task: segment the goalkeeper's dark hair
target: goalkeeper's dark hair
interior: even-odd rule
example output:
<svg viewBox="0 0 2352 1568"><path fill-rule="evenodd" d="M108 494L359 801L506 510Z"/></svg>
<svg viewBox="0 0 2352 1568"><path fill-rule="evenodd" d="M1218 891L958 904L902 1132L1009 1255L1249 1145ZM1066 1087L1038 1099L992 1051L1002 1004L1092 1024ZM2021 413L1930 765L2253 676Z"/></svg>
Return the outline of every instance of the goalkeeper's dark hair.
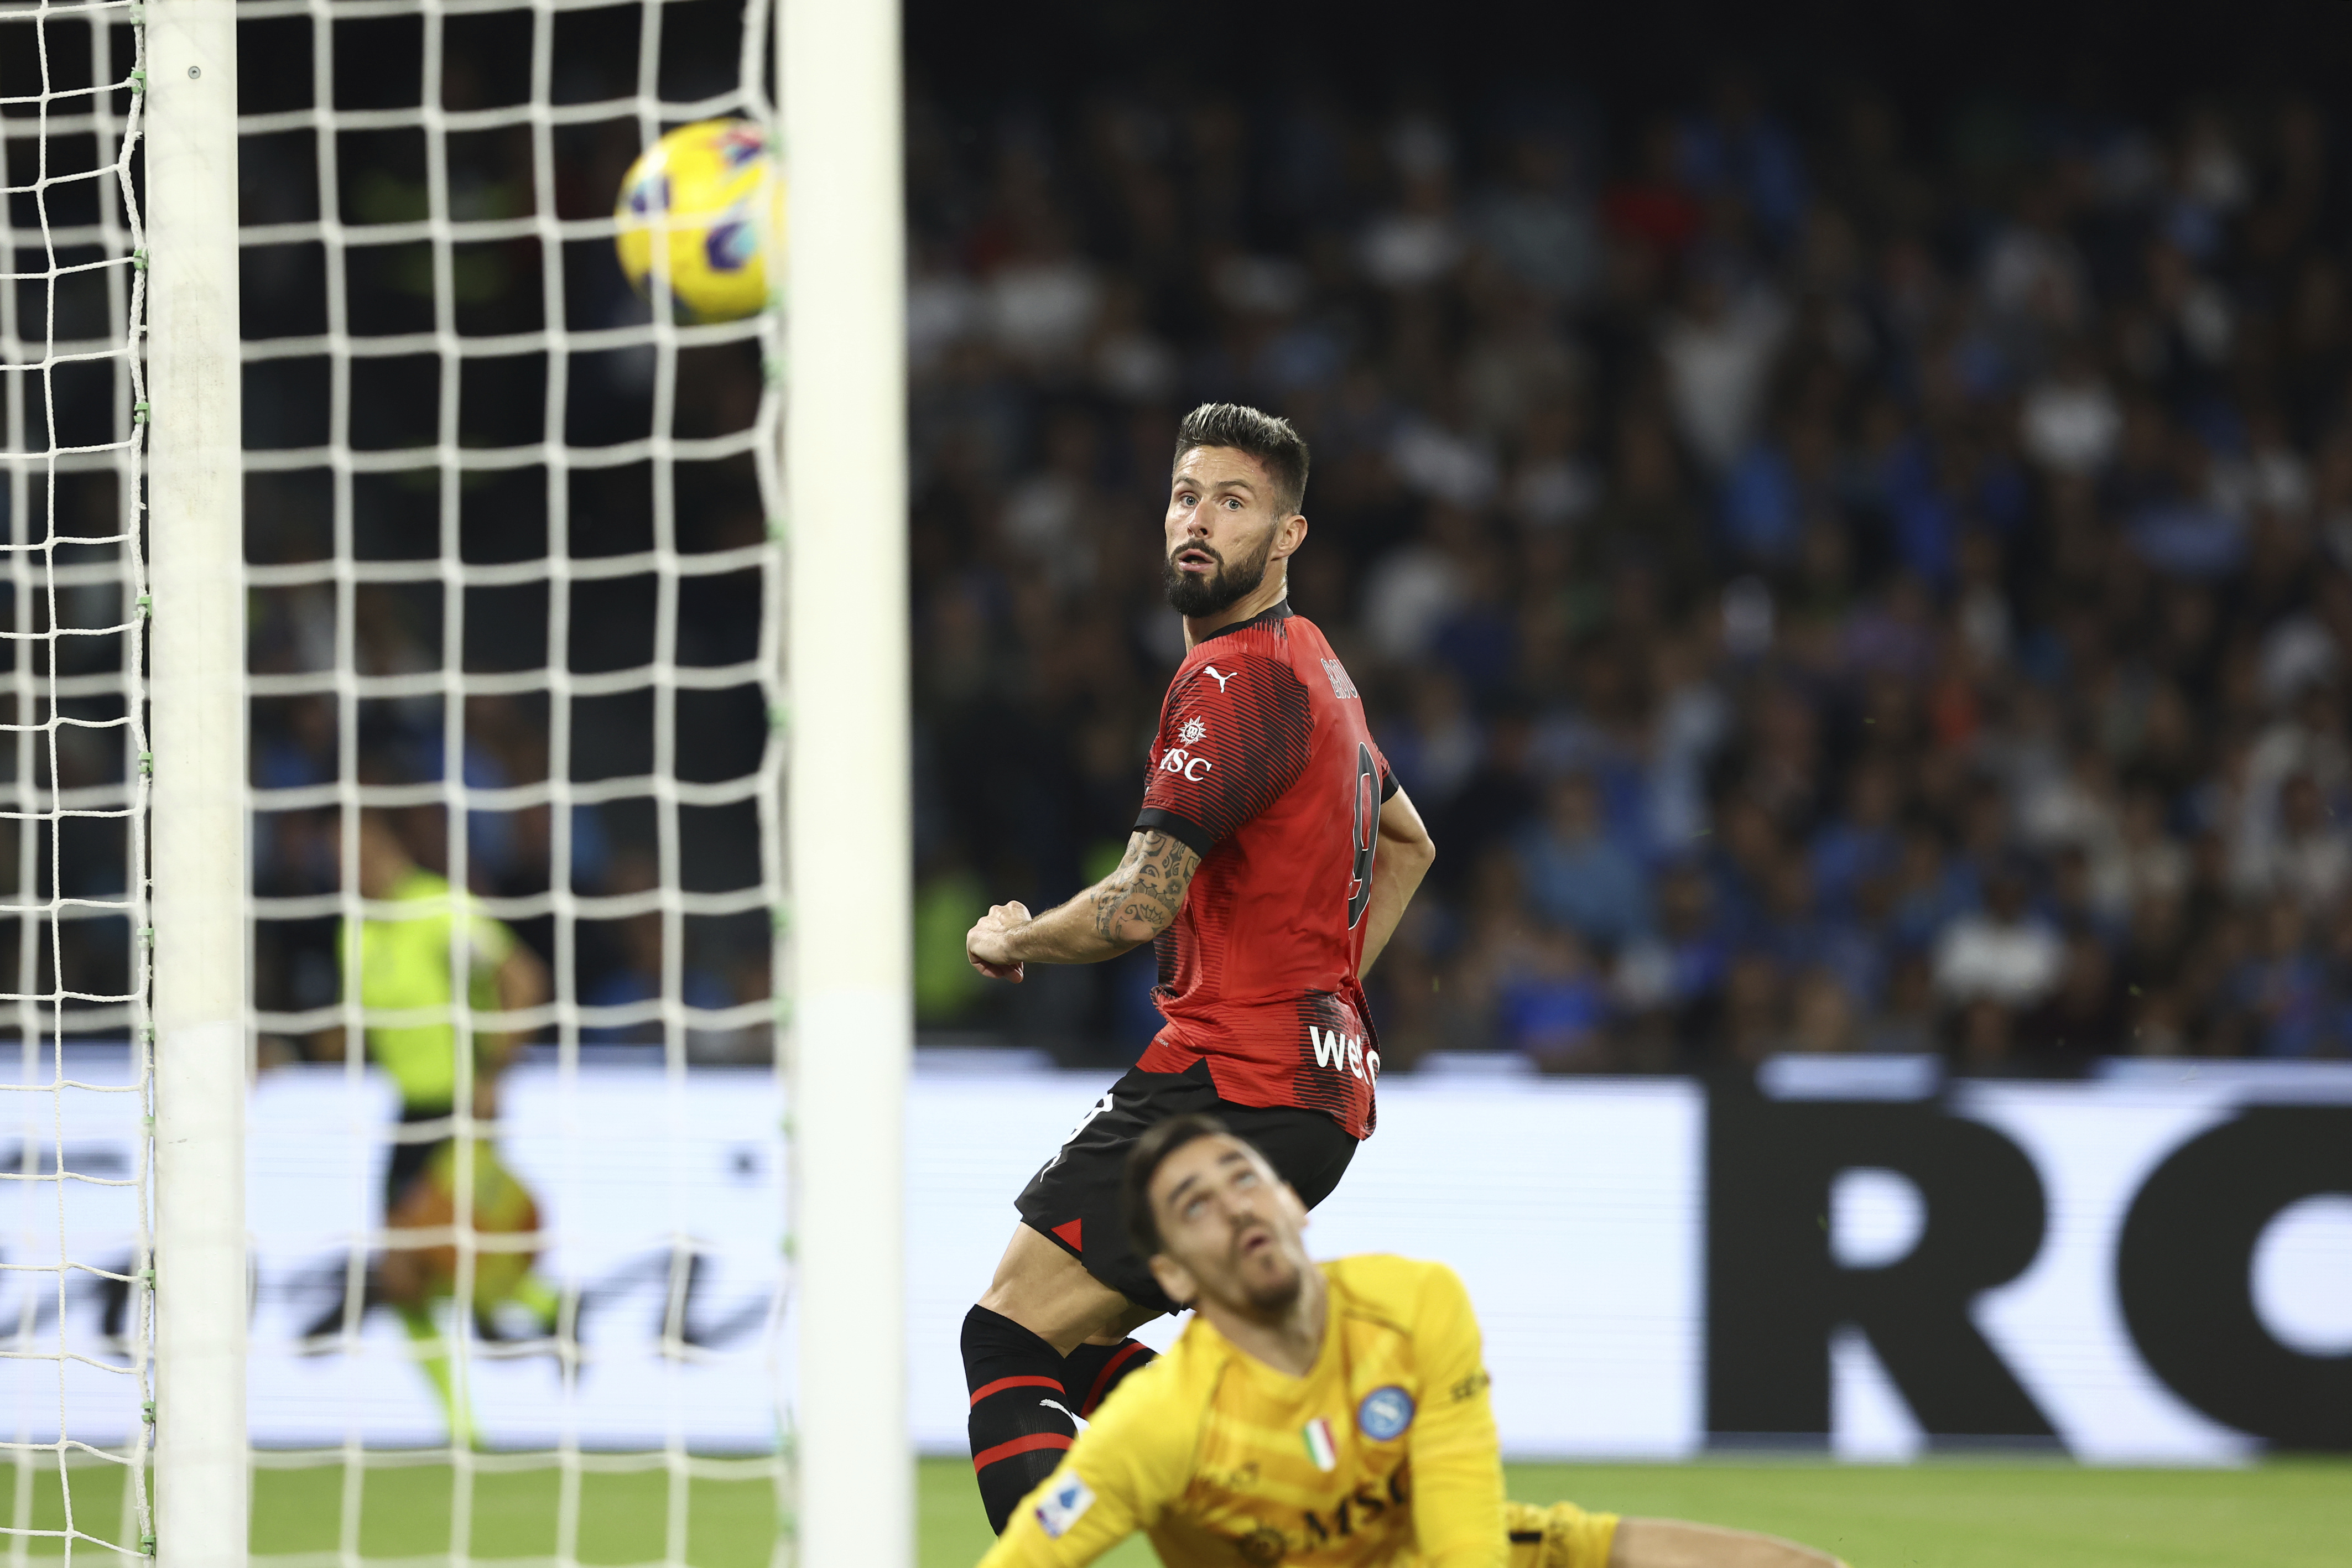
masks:
<svg viewBox="0 0 2352 1568"><path fill-rule="evenodd" d="M1299 511L1308 476L1310 457L1307 443L1286 420L1237 403L1205 403L1186 415L1178 432L1174 460L1179 463L1188 452L1200 447L1230 447L1259 459L1275 485L1276 508L1285 515Z"/></svg>
<svg viewBox="0 0 2352 1568"><path fill-rule="evenodd" d="M1138 1257L1148 1259L1164 1249L1150 1200L1150 1186L1159 1169L1179 1149L1203 1137L1234 1134L1223 1120L1207 1113L1184 1113L1163 1120L1147 1129L1130 1148L1124 1166L1121 1186L1122 1219L1129 1240Z"/></svg>

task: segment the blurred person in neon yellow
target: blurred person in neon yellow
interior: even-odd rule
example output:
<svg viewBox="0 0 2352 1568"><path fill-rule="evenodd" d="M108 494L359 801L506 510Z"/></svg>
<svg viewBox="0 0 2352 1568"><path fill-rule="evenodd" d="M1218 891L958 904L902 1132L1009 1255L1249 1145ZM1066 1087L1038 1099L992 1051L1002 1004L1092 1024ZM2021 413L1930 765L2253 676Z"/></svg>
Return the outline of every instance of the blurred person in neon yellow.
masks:
<svg viewBox="0 0 2352 1568"><path fill-rule="evenodd" d="M364 1025L365 1051L394 1081L401 1097L402 1134L392 1143L383 1187L386 1229L424 1234L394 1242L370 1269L359 1313L380 1302L396 1309L447 1416L452 1444L474 1442L472 1415L454 1380L446 1336L435 1321L435 1307L459 1289L459 1228L473 1235L471 1309L485 1337L500 1338L499 1308L516 1302L544 1335L555 1328L560 1304L556 1292L532 1271L540 1215L530 1191L500 1162L490 1138L478 1133L462 1149L453 1122L460 1084L456 972L463 966L466 1004L474 1013L518 1012L541 1005L550 994L546 968L505 925L474 908L472 898L419 863L389 811L369 809L360 814L358 892L373 904L398 906L397 913L373 913L338 934L345 992L354 988L369 1018L393 1017ZM500 1074L530 1030L476 1029L470 1035L472 1117L495 1121ZM312 1340L358 1326L341 1300L309 1332ZM348 1045L340 1025L312 1036L314 1057L342 1060ZM470 1218L459 1225L459 1189L470 1179Z"/></svg>
<svg viewBox="0 0 2352 1568"><path fill-rule="evenodd" d="M1126 1164L1121 1200L1133 1244L1169 1298L1197 1312L1172 1349L1113 1388L1075 1441L1052 1431L1024 1441L1068 1448L1063 1461L1019 1506L982 1568L1079 1568L1140 1530L1167 1568L1839 1568L1831 1556L1774 1538L1710 1526L1507 1501L1477 1322L1461 1280L1442 1264L1370 1254L1315 1264L1304 1250L1305 1205L1255 1149L1213 1117L1184 1114L1159 1124L1136 1141Z"/></svg>

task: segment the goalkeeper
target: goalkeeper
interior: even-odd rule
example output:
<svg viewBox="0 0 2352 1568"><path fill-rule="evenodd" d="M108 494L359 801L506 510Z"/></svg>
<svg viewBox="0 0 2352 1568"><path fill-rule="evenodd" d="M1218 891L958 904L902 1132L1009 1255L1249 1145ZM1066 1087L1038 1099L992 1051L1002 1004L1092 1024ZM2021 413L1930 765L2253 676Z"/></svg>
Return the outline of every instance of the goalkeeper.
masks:
<svg viewBox="0 0 2352 1568"><path fill-rule="evenodd" d="M1378 1255L1313 1264L1302 1246L1306 1207L1257 1152L1210 1116L1186 1115L1161 1122L1137 1140L1125 1166L1122 1197L1134 1245L1168 1296L1198 1311L1171 1352L1121 1383L1054 1471L1019 1507L982 1568L1077 1568L1140 1529L1168 1568L1316 1563L1346 1568L1834 1568L1834 1558L1771 1538L1702 1525L1507 1503L1476 1323L1460 1280L1442 1265Z"/></svg>
<svg viewBox="0 0 2352 1568"><path fill-rule="evenodd" d="M455 976L462 963L469 1008L513 1012L539 1006L550 993L545 966L503 924L473 909L469 898L416 862L386 812L370 808L360 818L359 892L368 901L402 906L397 914L345 925L338 943L347 994L353 988L368 1015L405 1014L398 1022L373 1023L364 1029L367 1054L393 1078L400 1094L403 1134L392 1143L384 1183L386 1225L391 1230L446 1229L457 1226L458 1145L446 1130L452 1124L459 1084ZM543 1334L555 1326L559 1303L553 1290L530 1271L539 1216L532 1197L497 1158L488 1137L473 1140L471 1231L487 1241L476 1253L471 1305L484 1333L497 1338L494 1315L508 1301L524 1307ZM434 1322L433 1303L454 1293L458 1270L455 1244L394 1247L370 1270L362 1311L381 1301L397 1309L446 1416L453 1443L472 1443L471 1416L455 1388L445 1338ZM528 1030L473 1032L471 1114L483 1122L496 1117L498 1078ZM348 1047L339 1026L312 1036L314 1055L340 1061ZM340 1301L310 1328L313 1340L341 1328L346 1304Z"/></svg>

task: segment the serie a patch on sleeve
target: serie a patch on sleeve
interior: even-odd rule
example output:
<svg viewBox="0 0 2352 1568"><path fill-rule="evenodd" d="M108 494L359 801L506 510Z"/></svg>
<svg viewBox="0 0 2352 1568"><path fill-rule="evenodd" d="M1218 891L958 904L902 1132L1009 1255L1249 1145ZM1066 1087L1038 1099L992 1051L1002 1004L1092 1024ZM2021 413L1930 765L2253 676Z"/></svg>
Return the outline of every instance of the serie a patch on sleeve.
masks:
<svg viewBox="0 0 2352 1568"><path fill-rule="evenodd" d="M1035 1515L1042 1528L1050 1538L1059 1539L1082 1518L1095 1500L1095 1495L1080 1477L1072 1472L1056 1480L1036 1506Z"/></svg>

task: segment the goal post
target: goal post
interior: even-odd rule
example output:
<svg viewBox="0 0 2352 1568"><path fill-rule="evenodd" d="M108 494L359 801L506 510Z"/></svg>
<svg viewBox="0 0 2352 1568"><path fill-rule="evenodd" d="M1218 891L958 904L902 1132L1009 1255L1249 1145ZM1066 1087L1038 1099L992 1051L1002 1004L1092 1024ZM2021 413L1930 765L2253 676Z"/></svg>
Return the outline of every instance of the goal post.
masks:
<svg viewBox="0 0 2352 1568"><path fill-rule="evenodd" d="M163 1568L242 1568L247 1552L245 1113L247 1081L245 601L242 571L236 13L233 0L147 0L146 183L148 277L149 527L152 600L153 1010L156 1033L156 1556Z"/></svg>
<svg viewBox="0 0 2352 1568"><path fill-rule="evenodd" d="M794 997L788 1100L793 1122L801 1554L811 1568L905 1568L913 1562L913 1468L907 1428L905 1369L904 1111L911 1041L910 832L900 16L898 0L782 0L778 27L789 231L785 470L791 551L787 680L790 701L789 831Z"/></svg>
<svg viewBox="0 0 2352 1568"><path fill-rule="evenodd" d="M912 1037L898 0L0 0L0 517L5 534L5 817L18 864L0 936L16 950L10 1169L0 1172L3 1548L20 1563L56 1538L178 1568L363 1568L403 1562L711 1568L757 1548L772 1562L910 1568L915 1534L904 1357L903 1109ZM674 309L667 262L636 292L620 257L625 169L667 133L721 120L726 150L775 149L802 246L767 261L771 309L720 320ZM436 919L447 959L368 942Z"/></svg>

